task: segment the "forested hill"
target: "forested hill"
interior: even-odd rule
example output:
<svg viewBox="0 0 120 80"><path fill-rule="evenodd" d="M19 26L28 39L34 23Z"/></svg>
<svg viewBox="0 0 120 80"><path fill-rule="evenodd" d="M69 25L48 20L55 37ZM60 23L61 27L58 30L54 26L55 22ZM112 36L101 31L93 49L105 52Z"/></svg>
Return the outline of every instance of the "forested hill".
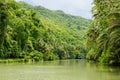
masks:
<svg viewBox="0 0 120 80"><path fill-rule="evenodd" d="M84 45L84 41L86 37L85 34L86 28L89 24L91 21L80 17L76 17L71 15L65 14L64 12L60 11L52 11L39 6L32 6L23 2L17 2L13 0L0 0L0 46L0 59L16 58L20 58L25 60L26 61L30 60L31 59L36 61L43 60L65 59L72 58L70 59L79 58L84 58L86 53L86 49Z"/></svg>
<svg viewBox="0 0 120 80"><path fill-rule="evenodd" d="M89 25L91 21L91 20L86 19L79 16L74 16L69 14L65 14L63 11L59 10L50 10L45 8L41 6L33 6L29 4L22 2L18 2L22 4L20 5L23 5L25 9L26 8L28 10L35 10L39 12L39 16L45 19L53 21L57 24L63 26L64 27L68 27L74 29L79 29L77 30L83 29L89 26Z"/></svg>

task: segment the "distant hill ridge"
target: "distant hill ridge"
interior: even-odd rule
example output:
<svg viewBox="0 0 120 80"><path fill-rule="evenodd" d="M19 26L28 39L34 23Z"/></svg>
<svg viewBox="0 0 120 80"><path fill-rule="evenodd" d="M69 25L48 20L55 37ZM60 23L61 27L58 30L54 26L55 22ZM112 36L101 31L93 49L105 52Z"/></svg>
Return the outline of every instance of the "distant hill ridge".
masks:
<svg viewBox="0 0 120 80"><path fill-rule="evenodd" d="M31 10L35 10L39 12L39 16L45 18L45 19L49 19L53 21L62 26L71 28L74 29L72 28L76 29L80 30L78 29L83 29L87 27L88 27L89 23L90 25L91 20L83 18L80 16L74 16L69 14L65 14L63 11L59 10L50 10L41 6L33 6L29 4L22 2L20 2L26 9Z"/></svg>

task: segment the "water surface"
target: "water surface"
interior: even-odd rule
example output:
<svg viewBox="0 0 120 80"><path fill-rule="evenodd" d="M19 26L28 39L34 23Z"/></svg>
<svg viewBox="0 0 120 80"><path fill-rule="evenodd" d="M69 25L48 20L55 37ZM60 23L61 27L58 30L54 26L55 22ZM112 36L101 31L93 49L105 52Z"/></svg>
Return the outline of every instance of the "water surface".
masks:
<svg viewBox="0 0 120 80"><path fill-rule="evenodd" d="M22 63L16 63L4 64L0 64L0 80L120 80L120 68L118 67L111 67L99 65L94 63L90 63L84 60L64 60L60 61L49 61L37 63L26 63L28 64Z"/></svg>

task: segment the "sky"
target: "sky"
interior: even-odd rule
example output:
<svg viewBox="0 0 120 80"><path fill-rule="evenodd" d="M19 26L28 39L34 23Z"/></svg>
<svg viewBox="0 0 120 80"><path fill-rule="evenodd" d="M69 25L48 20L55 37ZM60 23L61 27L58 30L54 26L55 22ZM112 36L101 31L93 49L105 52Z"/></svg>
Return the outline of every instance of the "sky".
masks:
<svg viewBox="0 0 120 80"><path fill-rule="evenodd" d="M40 5L51 10L61 10L68 14L79 16L81 16L85 18L90 19L92 18L91 10L92 6L92 1L94 0L15 0L18 1L24 1L33 5Z"/></svg>

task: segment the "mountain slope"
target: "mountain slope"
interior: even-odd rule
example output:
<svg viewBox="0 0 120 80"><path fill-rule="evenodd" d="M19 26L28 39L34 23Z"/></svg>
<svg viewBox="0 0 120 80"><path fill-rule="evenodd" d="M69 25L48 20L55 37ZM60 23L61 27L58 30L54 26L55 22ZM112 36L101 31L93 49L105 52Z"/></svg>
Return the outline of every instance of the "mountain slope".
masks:
<svg viewBox="0 0 120 80"><path fill-rule="evenodd" d="M82 29L86 27L88 27L89 23L90 25L91 20L86 19L79 16L74 16L69 14L65 14L63 11L59 10L54 11L52 10L47 9L41 6L34 6L27 4L23 2L19 2L28 10L34 10L38 11L40 15L39 16L45 19L49 19L55 22L55 23L65 27L68 27L74 29L78 29L79 31L80 27Z"/></svg>
<svg viewBox="0 0 120 80"><path fill-rule="evenodd" d="M0 28L0 54L0 58L22 58L26 60L26 61L30 59L37 61L42 60L49 60L60 59L77 58L81 58L85 57L86 50L83 43L84 43L85 35L85 29L90 21L82 18L80 17L77 18L77 17L65 14L63 12L59 11L53 11L40 7L40 8L36 6L32 6L23 2L15 2L14 0L10 1L9 0L7 1L8 2L0 1L0 7L1 11L0 16L1 17L7 16L5 18L1 18L0 25L0 26L4 26ZM81 21L78 20L82 19L83 19L83 22ZM84 23L86 25L81 25ZM71 24L69 27L68 24Z"/></svg>

